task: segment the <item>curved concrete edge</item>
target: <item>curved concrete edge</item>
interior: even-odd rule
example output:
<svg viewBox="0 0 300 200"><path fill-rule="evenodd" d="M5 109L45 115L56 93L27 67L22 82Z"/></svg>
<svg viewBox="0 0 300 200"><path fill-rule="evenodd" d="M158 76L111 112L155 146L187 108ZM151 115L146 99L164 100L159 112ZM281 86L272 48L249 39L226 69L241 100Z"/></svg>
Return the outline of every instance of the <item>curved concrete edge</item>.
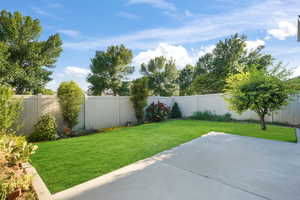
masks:
<svg viewBox="0 0 300 200"><path fill-rule="evenodd" d="M46 185L43 181L41 177L39 175L34 167L29 163L23 163L22 166L26 173L32 175L32 185L35 192L39 200L50 200L52 199L51 194Z"/></svg>
<svg viewBox="0 0 300 200"><path fill-rule="evenodd" d="M99 176L95 178L69 188L59 192L52 195L52 199L54 200L58 200L71 199L84 192L86 192L94 188L110 183L123 176L125 176L133 172L142 170L147 167L155 163L163 160L168 158L168 153L177 148L193 141L188 141L172 148L158 153L154 155L127 165L127 166L122 167L106 174ZM207 133L199 137L213 136L220 135L228 135L225 133L215 132L212 131Z"/></svg>

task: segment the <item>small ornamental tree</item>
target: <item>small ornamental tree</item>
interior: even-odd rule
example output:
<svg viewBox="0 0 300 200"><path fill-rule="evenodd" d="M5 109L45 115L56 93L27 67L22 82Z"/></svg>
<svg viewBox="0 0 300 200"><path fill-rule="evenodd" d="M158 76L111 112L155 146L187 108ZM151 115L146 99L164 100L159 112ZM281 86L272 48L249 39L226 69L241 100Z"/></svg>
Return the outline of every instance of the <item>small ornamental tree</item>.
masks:
<svg viewBox="0 0 300 200"><path fill-rule="evenodd" d="M178 105L177 102L175 102L172 107L171 114L170 113L171 117L172 118L182 118L182 114Z"/></svg>
<svg viewBox="0 0 300 200"><path fill-rule="evenodd" d="M131 88L131 91L132 95L130 99L132 101L138 123L142 123L144 120L144 108L145 108L147 104L148 90L148 83L147 78L143 77L145 78L140 78L133 81Z"/></svg>
<svg viewBox="0 0 300 200"><path fill-rule="evenodd" d="M247 72L243 72L229 76L226 81L227 85L225 91L226 92L225 99L230 104L230 108L235 111L239 113L249 110L256 112L260 119L261 123L261 129L266 130L265 116L270 114L274 111L279 110L282 106L287 105L290 95L295 94L295 90L290 87L289 82L283 79L283 71L279 72L275 72L277 69L271 72L264 70L258 70L254 68Z"/></svg>
<svg viewBox="0 0 300 200"><path fill-rule="evenodd" d="M71 129L78 124L78 117L81 107L82 102L83 104L84 98L84 93L75 81L70 81L68 82L62 82L59 87L57 91L57 95L59 99L60 106L62 110L63 116L63 118L67 126Z"/></svg>
<svg viewBox="0 0 300 200"><path fill-rule="evenodd" d="M0 85L0 133L10 133L15 132L11 129L14 127L16 121L18 120L21 109L21 100L14 97L15 93L14 93L13 89L8 86L2 85Z"/></svg>

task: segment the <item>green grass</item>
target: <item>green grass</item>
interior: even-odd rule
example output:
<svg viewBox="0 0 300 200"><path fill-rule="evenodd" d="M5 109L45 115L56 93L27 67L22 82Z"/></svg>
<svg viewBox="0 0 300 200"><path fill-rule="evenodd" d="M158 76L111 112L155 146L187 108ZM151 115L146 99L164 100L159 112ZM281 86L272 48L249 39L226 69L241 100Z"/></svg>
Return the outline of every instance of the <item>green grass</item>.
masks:
<svg viewBox="0 0 300 200"><path fill-rule="evenodd" d="M36 154L32 155L32 161L34 165L52 193L60 191L102 175L122 167L139 160L143 159L191 140L211 131L216 131L230 133L239 135L256 137L277 140L292 142L296 142L295 129L286 127L268 125L268 131L261 131L259 125L254 123L222 122L197 121L193 120L171 120L165 122L148 124L127 128L122 128L107 132L92 135L49 142L38 143L39 148Z"/></svg>

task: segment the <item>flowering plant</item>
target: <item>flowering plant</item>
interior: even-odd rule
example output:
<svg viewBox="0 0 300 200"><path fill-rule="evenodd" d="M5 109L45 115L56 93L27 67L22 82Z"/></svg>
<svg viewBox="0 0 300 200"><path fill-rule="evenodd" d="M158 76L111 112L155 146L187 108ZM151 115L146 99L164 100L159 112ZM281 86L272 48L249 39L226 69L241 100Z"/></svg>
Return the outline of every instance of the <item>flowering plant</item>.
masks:
<svg viewBox="0 0 300 200"><path fill-rule="evenodd" d="M146 117L148 121L154 122L158 122L162 121L167 118L168 114L169 116L170 108L166 105L158 101L157 103L151 103L146 109Z"/></svg>

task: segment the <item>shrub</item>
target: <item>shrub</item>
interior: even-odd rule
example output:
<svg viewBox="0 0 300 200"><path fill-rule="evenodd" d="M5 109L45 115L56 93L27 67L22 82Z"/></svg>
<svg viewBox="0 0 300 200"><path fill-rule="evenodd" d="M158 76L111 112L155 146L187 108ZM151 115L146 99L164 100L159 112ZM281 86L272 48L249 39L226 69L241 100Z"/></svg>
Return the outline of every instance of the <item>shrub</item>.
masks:
<svg viewBox="0 0 300 200"><path fill-rule="evenodd" d="M154 102L149 105L146 109L146 116L147 120L153 122L157 122L162 121L166 119L170 112L170 108L164 104L158 101L158 103L154 103Z"/></svg>
<svg viewBox="0 0 300 200"><path fill-rule="evenodd" d="M2 200L19 198L17 199L35 199L35 195L31 190L31 175L25 174L21 166L21 163L28 162L30 155L34 153L38 146L27 143L25 137L17 136L8 134L6 135L2 134L0 137L0 183L0 199Z"/></svg>
<svg viewBox="0 0 300 200"><path fill-rule="evenodd" d="M9 87L4 85L0 85L0 133L11 133L15 132L11 129L15 126L15 123L19 117L19 115L21 108L21 100L14 97L15 94L13 90Z"/></svg>
<svg viewBox="0 0 300 200"><path fill-rule="evenodd" d="M56 139L57 131L57 126L55 118L50 114L44 114L34 127L34 132L30 135L28 139L33 142L40 141L45 141L54 140Z"/></svg>
<svg viewBox="0 0 300 200"><path fill-rule="evenodd" d="M144 108L145 108L147 104L148 90L148 86L147 79L145 78L142 78L134 80L132 85L131 90L132 95L130 99L133 104L134 109L135 111L135 115L137 119L138 123L142 123L144 119Z"/></svg>
<svg viewBox="0 0 300 200"><path fill-rule="evenodd" d="M1 133L0 138L0 145L1 159L1 163L3 163L3 159L6 165L11 166L18 165L21 163L28 162L29 160L30 155L34 153L37 148L38 147L27 142L24 136L18 136L10 134L5 135Z"/></svg>
<svg viewBox="0 0 300 200"><path fill-rule="evenodd" d="M182 118L182 115L179 107L177 103L175 102L172 107L170 116L172 117L170 118Z"/></svg>
<svg viewBox="0 0 300 200"><path fill-rule="evenodd" d="M31 188L32 176L24 173L22 170L12 170L14 169L4 167L2 172L1 170L0 175L1 180L0 185L0 200L15 199L30 199L35 200L33 192L30 191ZM27 192L26 196L22 193ZM31 193L31 198L28 193L28 192Z"/></svg>
<svg viewBox="0 0 300 200"><path fill-rule="evenodd" d="M70 82L62 82L59 87L57 92L61 109L63 114L63 118L68 128L73 129L73 127L77 125L78 121L78 117L81 107L82 102L83 104L84 98L84 94L83 92L77 84L77 83L73 81L68 81Z"/></svg>
<svg viewBox="0 0 300 200"><path fill-rule="evenodd" d="M210 111L206 111L202 112L198 111L200 112L194 112L191 118L192 119L199 120L216 121L232 121L233 119L231 118L231 114L227 113L223 115L218 115Z"/></svg>

